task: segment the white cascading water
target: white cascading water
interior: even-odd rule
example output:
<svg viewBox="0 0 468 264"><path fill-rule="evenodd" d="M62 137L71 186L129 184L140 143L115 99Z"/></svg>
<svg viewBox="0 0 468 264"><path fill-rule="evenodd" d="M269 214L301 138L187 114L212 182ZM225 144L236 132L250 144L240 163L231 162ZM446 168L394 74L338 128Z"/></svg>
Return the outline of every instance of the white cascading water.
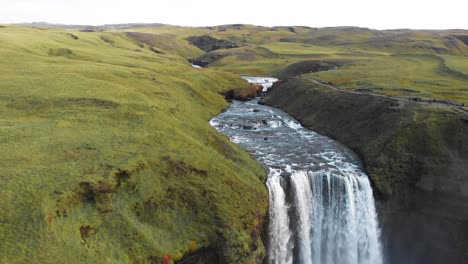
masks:
<svg viewBox="0 0 468 264"><path fill-rule="evenodd" d="M269 234L267 262L273 264L382 264L383 260L379 236L379 231L372 189L367 175L363 172L360 162L349 149L330 139L302 127L298 122L282 111L268 106L258 105L256 101L250 102L234 102L228 110L210 121L211 125L251 152L265 167L269 172L267 183L270 195ZM256 77L252 82L259 81Z"/></svg>
<svg viewBox="0 0 468 264"><path fill-rule="evenodd" d="M301 171L293 174L291 178L291 183L294 194L294 198L295 206L297 214L297 229L301 232L297 232L299 239L298 238L299 256L299 261L303 263L309 263L312 258L311 235L310 229L312 226L312 220L311 207L312 209L311 203L313 200L310 183L307 173Z"/></svg>
<svg viewBox="0 0 468 264"><path fill-rule="evenodd" d="M291 263L295 253L297 257L294 263L313 264L376 264L383 263L380 246L379 235L372 191L368 179L362 175L337 176L321 172L296 171L289 177L291 198L293 203L289 205L285 203L286 184L279 184L279 179L286 180L277 176L278 172L270 173L268 184L271 197L270 220L269 263L273 264L286 263ZM296 254L289 244L293 243L296 247Z"/></svg>
<svg viewBox="0 0 468 264"><path fill-rule="evenodd" d="M286 201L286 196L283 185L284 180L280 175L280 170L271 170L267 184L270 194L270 218L275 219L275 221L271 221L269 226L270 244L270 251L275 253L269 256L269 263L276 264L288 264L292 263L292 242L291 244L292 233L289 227L290 224L288 214L289 207Z"/></svg>

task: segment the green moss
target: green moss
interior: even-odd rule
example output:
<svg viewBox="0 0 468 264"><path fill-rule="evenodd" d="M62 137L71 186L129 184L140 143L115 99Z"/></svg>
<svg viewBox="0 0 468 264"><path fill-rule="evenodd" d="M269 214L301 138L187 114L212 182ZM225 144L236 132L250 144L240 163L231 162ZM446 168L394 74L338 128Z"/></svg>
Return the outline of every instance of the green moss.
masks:
<svg viewBox="0 0 468 264"><path fill-rule="evenodd" d="M196 70L183 58L174 53L157 54L146 48L142 49L124 33L95 33L56 29L41 30L12 26L1 30L0 57L0 142L1 154L0 183L2 187L0 207L0 263L35 261L39 262L98 263L146 263L170 254L175 261L194 249L192 241L196 242L197 248L212 247L232 262L247 261L257 241L250 237L257 232L253 224L264 220L267 210L267 191L264 184L265 172L248 154L209 126L208 120L228 106L219 92L245 86L245 81L232 74L210 70ZM69 38L69 32L78 38Z"/></svg>
<svg viewBox="0 0 468 264"><path fill-rule="evenodd" d="M308 74L307 76L331 82L337 86L346 89L368 89L375 92L405 97L420 97L424 99L428 99L449 100L461 103L468 103L468 90L466 90L466 84L468 77L448 71L444 68L444 62L442 58L437 56L431 55L424 56L420 55L396 55L392 56L375 57L370 60L357 62L346 65L338 70Z"/></svg>
<svg viewBox="0 0 468 264"><path fill-rule="evenodd" d="M73 53L74 52L70 49L64 48L60 48L56 49L49 49L48 54L52 56L61 56L70 57Z"/></svg>
<svg viewBox="0 0 468 264"><path fill-rule="evenodd" d="M394 136L389 140L380 153L375 157L375 161L372 165L369 172L379 191L386 196L401 192L401 188L415 187L424 177L429 178L434 175L438 177L444 173L445 167L450 167L455 171L460 169L457 163L457 152L463 153L460 149L461 144L465 141L466 137L463 133L464 126L460 122L461 113L457 111L442 107L440 108L419 108L414 111L412 115L399 122L408 123L404 128L395 132Z"/></svg>

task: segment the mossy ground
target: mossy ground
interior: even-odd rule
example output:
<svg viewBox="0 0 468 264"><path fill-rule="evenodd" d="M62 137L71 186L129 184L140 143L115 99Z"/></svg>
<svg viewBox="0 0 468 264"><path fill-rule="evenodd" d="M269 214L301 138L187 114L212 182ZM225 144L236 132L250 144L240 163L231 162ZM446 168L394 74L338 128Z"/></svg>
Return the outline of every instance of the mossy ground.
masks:
<svg viewBox="0 0 468 264"><path fill-rule="evenodd" d="M181 54L161 48L162 53L155 53L150 47L121 32L81 32L72 30L31 28L7 26L0 29L0 187L0 263L142 263L161 260L167 254L175 261L185 254L206 247L215 248L230 262L247 261L259 235L260 227L267 210L267 193L264 183L265 172L252 157L209 126L208 120L228 106L219 92L249 85L233 74L206 69L194 70ZM201 53L195 47L183 42L185 55Z"/></svg>
<svg viewBox="0 0 468 264"><path fill-rule="evenodd" d="M419 97L423 99L431 99L448 100L461 103L468 103L468 75L464 76L455 74L445 67L443 59L435 55L392 55L390 56L379 56L366 61L361 61L346 65L337 70L317 73L308 74L307 76L331 82L335 85L341 88L354 90L359 89L367 89L375 92L403 97ZM468 58L462 57L456 57L459 64L464 58L464 63L468 66Z"/></svg>

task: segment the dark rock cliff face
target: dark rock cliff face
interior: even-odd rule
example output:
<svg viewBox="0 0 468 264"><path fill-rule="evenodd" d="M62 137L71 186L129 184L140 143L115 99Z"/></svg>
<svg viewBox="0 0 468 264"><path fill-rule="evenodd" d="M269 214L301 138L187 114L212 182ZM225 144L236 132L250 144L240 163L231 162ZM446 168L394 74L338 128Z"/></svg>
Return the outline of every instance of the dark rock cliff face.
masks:
<svg viewBox="0 0 468 264"><path fill-rule="evenodd" d="M183 257L180 261L176 261L175 263L178 264L215 264L220 263L220 259L218 254L215 250L207 248L204 248L197 251L187 255Z"/></svg>
<svg viewBox="0 0 468 264"><path fill-rule="evenodd" d="M206 53L198 58L188 60L192 63L204 67L208 66L209 64L222 58L230 54L218 53L211 53L219 49L228 49L240 47L237 44L231 41L227 40L214 38L205 34L204 36L191 36L186 39L193 45L208 53Z"/></svg>
<svg viewBox="0 0 468 264"><path fill-rule="evenodd" d="M453 36L460 40L466 45L468 45L468 35L455 35Z"/></svg>
<svg viewBox="0 0 468 264"><path fill-rule="evenodd" d="M307 61L302 61L295 63L289 65L280 72L278 76L281 80L292 76L296 76L312 72L324 71L331 70L338 67L343 65L346 62L337 61L331 62L316 60L305 60Z"/></svg>
<svg viewBox="0 0 468 264"><path fill-rule="evenodd" d="M210 52L215 50L222 49L234 48L238 47L238 45L232 41L214 38L210 36L206 35L202 36L193 36L186 39L191 42L194 45L206 52Z"/></svg>
<svg viewBox="0 0 468 264"><path fill-rule="evenodd" d="M444 107L429 107L413 102L364 94L354 94L325 88L303 79L291 78L275 85L260 102L286 110L307 127L337 140L348 146L360 156L374 186L380 222L382 226L382 236L387 263L407 264L424 263L463 263L468 257L468 124L466 114L458 110Z"/></svg>
<svg viewBox="0 0 468 264"><path fill-rule="evenodd" d="M190 59L189 61L194 64L198 65L202 67L206 67L210 64L225 57L229 55L230 54L209 53L205 53L205 54L198 58L194 59Z"/></svg>

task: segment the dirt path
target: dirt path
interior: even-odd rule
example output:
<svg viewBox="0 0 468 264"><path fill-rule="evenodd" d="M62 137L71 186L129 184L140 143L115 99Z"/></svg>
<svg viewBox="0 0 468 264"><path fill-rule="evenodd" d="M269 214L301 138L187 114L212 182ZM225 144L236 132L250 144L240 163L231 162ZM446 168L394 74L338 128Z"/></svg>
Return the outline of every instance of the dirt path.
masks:
<svg viewBox="0 0 468 264"><path fill-rule="evenodd" d="M381 97L388 98L396 100L400 103L400 107L402 107L409 103L416 103L427 106L432 106L449 107L461 110L468 113L468 110L462 106L449 103L433 101L416 101L412 99L406 99L399 97L382 94L371 92L364 92L354 91L342 89L327 83L314 79L306 77L300 76L295 77L299 79L304 79L312 82L318 85L329 88L336 91L344 92L354 94L365 95L369 95Z"/></svg>

